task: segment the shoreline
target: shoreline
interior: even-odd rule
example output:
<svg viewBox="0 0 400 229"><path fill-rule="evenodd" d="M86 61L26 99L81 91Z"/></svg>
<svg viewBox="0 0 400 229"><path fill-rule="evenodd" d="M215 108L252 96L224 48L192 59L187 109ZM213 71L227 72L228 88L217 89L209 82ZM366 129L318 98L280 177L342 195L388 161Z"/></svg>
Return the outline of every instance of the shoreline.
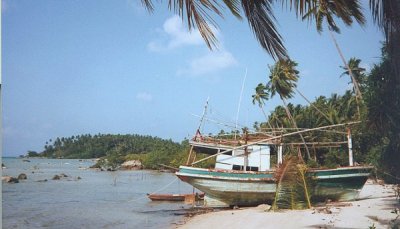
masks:
<svg viewBox="0 0 400 229"><path fill-rule="evenodd" d="M233 229L238 228L309 228L400 228L400 200L396 198L396 194L394 189L395 185L387 185L375 184L369 179L361 192L358 200L350 202L333 202L321 207L315 207L305 210L295 210L265 211L266 207L265 205L249 208L240 208L236 210L222 210L194 216L195 217L185 219L185 223L174 228L184 229L211 228L218 225L218 228L228 228Z"/></svg>

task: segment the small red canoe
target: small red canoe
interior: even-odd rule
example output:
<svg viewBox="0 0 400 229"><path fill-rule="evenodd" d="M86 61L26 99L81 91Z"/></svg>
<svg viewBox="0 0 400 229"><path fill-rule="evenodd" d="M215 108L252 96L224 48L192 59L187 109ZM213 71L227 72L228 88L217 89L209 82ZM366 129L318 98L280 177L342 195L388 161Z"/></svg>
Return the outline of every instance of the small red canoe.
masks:
<svg viewBox="0 0 400 229"><path fill-rule="evenodd" d="M148 198L152 200L153 201L185 201L185 198L189 196L196 196L196 200L200 199L204 197L204 193L199 193L201 194L195 193L197 194L147 194Z"/></svg>

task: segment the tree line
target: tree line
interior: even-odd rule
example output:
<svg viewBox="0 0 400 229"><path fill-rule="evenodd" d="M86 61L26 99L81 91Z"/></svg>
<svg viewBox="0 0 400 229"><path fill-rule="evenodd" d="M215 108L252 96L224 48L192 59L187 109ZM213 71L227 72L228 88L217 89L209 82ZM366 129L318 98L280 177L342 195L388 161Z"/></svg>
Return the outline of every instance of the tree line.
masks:
<svg viewBox="0 0 400 229"><path fill-rule="evenodd" d="M356 161L373 164L387 181L400 182L400 99L399 86L396 82L395 73L391 65L391 57L388 53L387 45L383 45L380 63L374 65L368 74L364 68L360 67L361 59L351 58L345 66L342 76L349 76L354 89L346 91L343 95L333 94L328 98L324 96L317 97L315 101L311 102L296 89L299 72L296 68L298 64L291 60L280 60L270 67L270 72L267 78L267 82L258 84L253 95L253 103L258 105L265 115L265 121L254 124L255 130L289 128L311 128L360 120L360 124L353 128L353 146ZM336 148L329 148L316 162L331 166L346 165L346 155L342 153L344 149ZM336 141L341 139L331 134L310 134L305 138L300 134L301 141ZM283 105L275 108L268 117L263 108L275 95L279 95ZM294 94L299 94L307 101L308 106L288 104L286 100L292 98ZM306 145L305 149L310 159L310 151Z"/></svg>
<svg viewBox="0 0 400 229"><path fill-rule="evenodd" d="M119 135L121 134L97 134L95 135L87 134L68 137L58 137L55 139L49 139L46 143L42 152L38 153L31 151L28 152L28 156L37 156L49 158L81 159L98 158L102 158L107 159L108 164L115 167L127 160L140 159L146 168L156 168L160 164L171 164L175 165L182 160L178 159L183 156L182 152L186 152L187 148L187 140L181 143L177 143L171 140L167 140L156 137L133 134Z"/></svg>

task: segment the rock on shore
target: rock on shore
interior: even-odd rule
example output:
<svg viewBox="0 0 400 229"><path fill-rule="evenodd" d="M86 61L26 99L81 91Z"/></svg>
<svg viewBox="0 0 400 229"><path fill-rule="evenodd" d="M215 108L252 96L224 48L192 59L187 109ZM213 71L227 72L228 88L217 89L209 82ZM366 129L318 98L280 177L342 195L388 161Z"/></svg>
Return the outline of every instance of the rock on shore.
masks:
<svg viewBox="0 0 400 229"><path fill-rule="evenodd" d="M19 183L19 180L17 178L10 176L3 176L2 179L2 181L4 181L8 183Z"/></svg>
<svg viewBox="0 0 400 229"><path fill-rule="evenodd" d="M130 161L126 161L122 164L121 165L121 169L128 170L138 170L142 169L142 163L138 160L128 160Z"/></svg>

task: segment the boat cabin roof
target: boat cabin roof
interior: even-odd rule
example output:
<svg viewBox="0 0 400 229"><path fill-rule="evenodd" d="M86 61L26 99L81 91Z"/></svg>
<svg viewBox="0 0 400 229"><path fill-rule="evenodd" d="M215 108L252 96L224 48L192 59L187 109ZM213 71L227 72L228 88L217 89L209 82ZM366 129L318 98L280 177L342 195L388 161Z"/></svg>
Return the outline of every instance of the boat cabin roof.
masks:
<svg viewBox="0 0 400 229"><path fill-rule="evenodd" d="M204 154L213 155L227 150L231 150L223 154L229 155L232 155L232 148L236 147L240 147L238 146L230 146L214 143L209 143L194 141L189 141L190 145L194 148L192 149L198 153L202 153ZM269 144L256 144L259 145L271 145ZM239 149L237 150L242 150L240 149Z"/></svg>
<svg viewBox="0 0 400 229"><path fill-rule="evenodd" d="M224 146L219 144L211 143L198 142L194 141L189 141L190 145L193 146L193 150L199 153L207 154L211 155L216 154L223 151L227 150L232 149L232 146ZM227 152L226 154L231 154L231 152Z"/></svg>

